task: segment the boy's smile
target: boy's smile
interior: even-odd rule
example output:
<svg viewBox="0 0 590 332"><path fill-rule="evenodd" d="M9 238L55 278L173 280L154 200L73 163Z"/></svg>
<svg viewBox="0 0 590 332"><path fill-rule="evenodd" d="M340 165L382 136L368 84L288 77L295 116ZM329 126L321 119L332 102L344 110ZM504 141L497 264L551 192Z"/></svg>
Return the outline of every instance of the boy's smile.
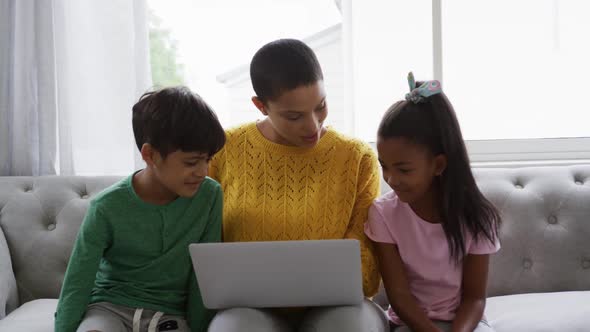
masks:
<svg viewBox="0 0 590 332"><path fill-rule="evenodd" d="M143 149L148 149L152 151L146 151L151 157L148 164L152 166L136 175L138 178L136 191L141 198L147 202L160 205L166 204L179 197L192 197L197 192L208 173L209 155L205 153L195 152L186 152L179 150L170 153L164 158L147 143ZM141 185L146 182L150 184L146 186Z"/></svg>

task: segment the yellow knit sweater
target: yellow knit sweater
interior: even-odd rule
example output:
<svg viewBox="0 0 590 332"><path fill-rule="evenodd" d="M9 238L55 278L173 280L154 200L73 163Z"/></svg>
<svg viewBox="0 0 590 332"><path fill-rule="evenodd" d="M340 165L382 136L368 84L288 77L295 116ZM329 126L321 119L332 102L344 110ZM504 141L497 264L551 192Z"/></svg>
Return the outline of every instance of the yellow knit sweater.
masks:
<svg viewBox="0 0 590 332"><path fill-rule="evenodd" d="M212 160L209 175L221 183L224 194L223 226L224 230L224 241L256 241L334 239L350 238L360 240L363 271L363 288L366 296L373 296L378 289L379 277L373 247L362 231L369 207L379 192L379 173L375 154L366 143L345 137L329 128L316 146L310 149L276 144L266 139L259 131L254 122L227 131L227 144Z"/></svg>

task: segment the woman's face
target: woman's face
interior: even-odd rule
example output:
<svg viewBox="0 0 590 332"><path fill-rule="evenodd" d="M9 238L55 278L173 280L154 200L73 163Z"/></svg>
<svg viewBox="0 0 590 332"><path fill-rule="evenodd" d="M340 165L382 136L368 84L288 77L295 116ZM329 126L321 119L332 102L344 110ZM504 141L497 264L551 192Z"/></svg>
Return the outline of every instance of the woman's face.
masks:
<svg viewBox="0 0 590 332"><path fill-rule="evenodd" d="M278 98L263 103L256 97L253 98L253 102L262 113L267 116L262 125L262 131L265 136L272 141L279 144L302 147L314 147L319 141L325 130L323 124L328 114L325 91L323 81L318 81L315 83L299 87L282 93Z"/></svg>

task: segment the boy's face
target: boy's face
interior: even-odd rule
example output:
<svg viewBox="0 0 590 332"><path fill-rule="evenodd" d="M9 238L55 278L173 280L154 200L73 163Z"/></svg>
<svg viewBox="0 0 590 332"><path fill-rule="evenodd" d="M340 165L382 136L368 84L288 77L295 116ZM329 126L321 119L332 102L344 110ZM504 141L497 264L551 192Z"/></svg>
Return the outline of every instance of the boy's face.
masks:
<svg viewBox="0 0 590 332"><path fill-rule="evenodd" d="M207 175L210 158L207 153L193 152L186 152L177 150L167 155L164 159L157 151L154 155L153 162L153 166L154 173L163 186L172 193L182 197L191 197L197 192L201 184Z"/></svg>
<svg viewBox="0 0 590 332"><path fill-rule="evenodd" d="M267 116L267 122L269 123L275 137L274 141L281 144L302 147L313 147L318 143L324 130L323 125L328 113L325 93L323 81L319 81L313 84L299 87L282 93L279 97L274 100L270 100L263 104L255 96L252 100L262 113Z"/></svg>

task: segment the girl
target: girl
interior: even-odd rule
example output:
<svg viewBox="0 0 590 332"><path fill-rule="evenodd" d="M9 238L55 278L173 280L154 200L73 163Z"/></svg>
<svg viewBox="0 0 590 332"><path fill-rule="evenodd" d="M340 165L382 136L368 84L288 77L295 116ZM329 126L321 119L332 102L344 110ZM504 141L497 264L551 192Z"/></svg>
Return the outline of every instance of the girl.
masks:
<svg viewBox="0 0 590 332"><path fill-rule="evenodd" d="M393 190L377 199L370 208L368 221L365 226L366 235L374 242L383 281L391 306L388 312L393 331L493 331L482 317L485 305L489 255L498 251L499 245L497 235L500 219L498 212L478 189L471 171L466 149L454 110L436 80L416 84L411 72L408 77L410 88L405 100L397 102L386 111L378 130L377 148L384 179Z"/></svg>

